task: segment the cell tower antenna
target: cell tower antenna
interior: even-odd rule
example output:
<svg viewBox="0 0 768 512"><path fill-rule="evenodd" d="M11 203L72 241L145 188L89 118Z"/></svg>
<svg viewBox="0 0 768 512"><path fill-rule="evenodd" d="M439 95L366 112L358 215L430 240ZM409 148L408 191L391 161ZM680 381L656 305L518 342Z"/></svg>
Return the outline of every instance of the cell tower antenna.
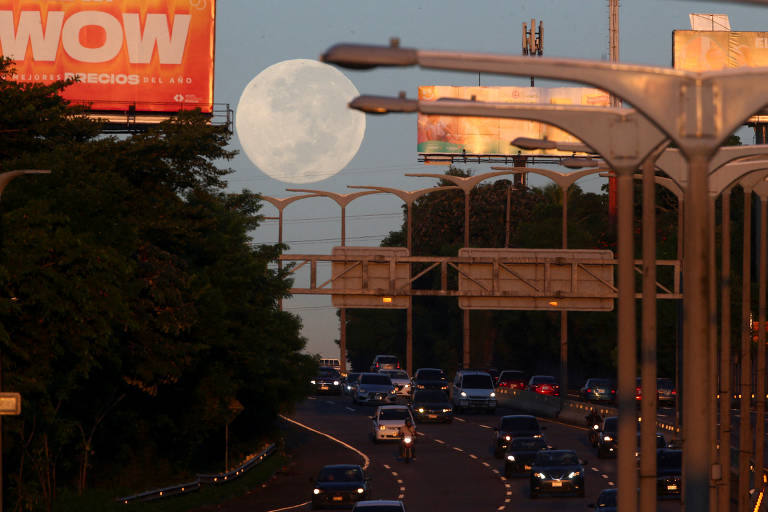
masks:
<svg viewBox="0 0 768 512"><path fill-rule="evenodd" d="M619 0L608 0L609 4L609 59L611 63L615 63L619 62ZM611 106L616 107L620 107L620 100L612 95L611 98Z"/></svg>

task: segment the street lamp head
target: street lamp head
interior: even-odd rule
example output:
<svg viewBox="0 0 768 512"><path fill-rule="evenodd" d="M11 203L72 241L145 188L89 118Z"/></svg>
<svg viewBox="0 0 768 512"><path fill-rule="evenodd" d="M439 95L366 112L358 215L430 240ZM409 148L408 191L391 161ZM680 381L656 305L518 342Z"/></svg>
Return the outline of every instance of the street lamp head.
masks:
<svg viewBox="0 0 768 512"><path fill-rule="evenodd" d="M356 44L345 43L334 45L321 55L320 61L351 69L370 69L381 66L390 67L400 67L416 65L418 60L417 50L412 48L399 48L399 40L392 38L389 46Z"/></svg>
<svg viewBox="0 0 768 512"><path fill-rule="evenodd" d="M596 167L600 164L597 160L590 158L585 158L571 157L569 158L565 158L561 160L561 165L562 165L568 168L575 169L587 167Z"/></svg>
<svg viewBox="0 0 768 512"><path fill-rule="evenodd" d="M414 99L406 99L404 93L399 97L391 97L381 96L363 95L356 98L349 103L350 108L373 114L384 114L392 112L397 113L410 113L418 111L418 101Z"/></svg>
<svg viewBox="0 0 768 512"><path fill-rule="evenodd" d="M557 147L555 142L550 140L542 139L538 139L522 137L518 137L511 142L511 144L520 148L525 149L533 150L534 149L554 149Z"/></svg>

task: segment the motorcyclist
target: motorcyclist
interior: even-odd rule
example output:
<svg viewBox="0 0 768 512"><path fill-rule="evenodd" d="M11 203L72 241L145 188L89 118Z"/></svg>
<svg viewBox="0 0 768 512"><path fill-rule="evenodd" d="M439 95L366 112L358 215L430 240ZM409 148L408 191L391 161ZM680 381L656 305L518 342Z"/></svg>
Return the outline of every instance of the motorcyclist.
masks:
<svg viewBox="0 0 768 512"><path fill-rule="evenodd" d="M400 433L401 439L404 439L406 436L411 438L411 453L412 457L415 457L415 446L416 430L410 417L406 417L403 425L400 429ZM401 454L404 455L404 447L401 441Z"/></svg>
<svg viewBox="0 0 768 512"><path fill-rule="evenodd" d="M588 434L589 440L593 446L596 446L598 433L603 419L601 415L597 412L595 408L591 408L590 412L585 418L586 422L589 427L589 432Z"/></svg>

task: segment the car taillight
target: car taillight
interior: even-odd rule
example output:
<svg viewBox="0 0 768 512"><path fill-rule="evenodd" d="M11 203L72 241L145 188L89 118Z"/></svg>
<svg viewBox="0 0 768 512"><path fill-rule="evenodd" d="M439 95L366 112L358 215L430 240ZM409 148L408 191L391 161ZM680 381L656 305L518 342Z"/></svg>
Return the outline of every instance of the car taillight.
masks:
<svg viewBox="0 0 768 512"><path fill-rule="evenodd" d="M400 369L400 364L398 361L396 368L397 366L397 369Z"/></svg>
<svg viewBox="0 0 768 512"><path fill-rule="evenodd" d="M589 393L593 392L592 391L591 388L587 388L586 392Z"/></svg>
<svg viewBox="0 0 768 512"><path fill-rule="evenodd" d="M672 395L676 395L676 390L672 390L671 393Z"/></svg>
<svg viewBox="0 0 768 512"><path fill-rule="evenodd" d="M612 394L615 394L616 392L613 388L611 391Z"/></svg>

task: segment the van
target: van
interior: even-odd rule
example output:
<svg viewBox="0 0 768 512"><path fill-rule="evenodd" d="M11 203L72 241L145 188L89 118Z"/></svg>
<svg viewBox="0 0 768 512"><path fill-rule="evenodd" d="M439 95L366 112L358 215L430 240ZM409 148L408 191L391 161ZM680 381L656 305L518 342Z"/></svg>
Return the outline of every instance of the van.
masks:
<svg viewBox="0 0 768 512"><path fill-rule="evenodd" d="M339 372L341 370L340 359L324 358L319 359L319 366L324 367L329 367L335 369Z"/></svg>
<svg viewBox="0 0 768 512"><path fill-rule="evenodd" d="M484 409L491 414L495 412L496 404L496 395L493 380L490 374L486 372L465 370L459 370L456 374L452 385L451 394L451 400L455 409L460 411L471 408Z"/></svg>

